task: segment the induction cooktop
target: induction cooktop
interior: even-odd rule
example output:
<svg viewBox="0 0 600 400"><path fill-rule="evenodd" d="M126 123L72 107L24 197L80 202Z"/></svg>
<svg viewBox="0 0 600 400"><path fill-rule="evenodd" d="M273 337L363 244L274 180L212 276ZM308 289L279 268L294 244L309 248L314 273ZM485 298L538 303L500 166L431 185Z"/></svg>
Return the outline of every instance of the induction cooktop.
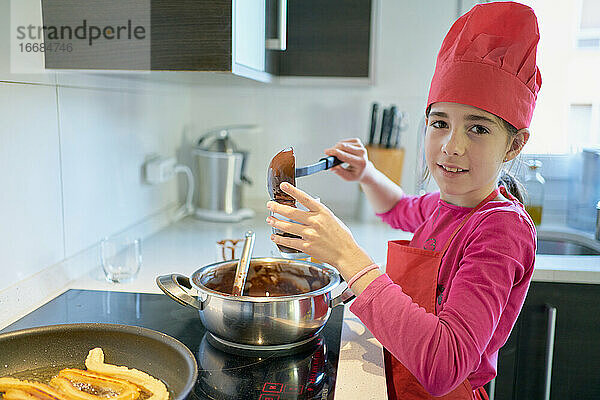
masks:
<svg viewBox="0 0 600 400"><path fill-rule="evenodd" d="M203 326L196 310L182 306L162 294L149 294L107 291L69 290L4 329L0 333L45 325L90 322L115 323L139 326L162 332L177 339L186 345L196 357L199 371L198 380L189 399L293 400L333 399L339 355L341 332L343 321L343 307L335 307L331 312L330 318L315 340L293 351L261 353L249 353L224 347L210 337Z"/></svg>

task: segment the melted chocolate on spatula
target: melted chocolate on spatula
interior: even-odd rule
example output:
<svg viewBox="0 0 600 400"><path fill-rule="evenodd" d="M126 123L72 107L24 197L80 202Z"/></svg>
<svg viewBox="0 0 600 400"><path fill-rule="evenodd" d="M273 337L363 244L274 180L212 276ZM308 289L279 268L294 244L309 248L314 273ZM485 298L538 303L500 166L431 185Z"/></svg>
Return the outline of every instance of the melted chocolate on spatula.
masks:
<svg viewBox="0 0 600 400"><path fill-rule="evenodd" d="M276 154L271 161L268 169L267 182L270 198L278 203L290 206L295 208L295 199L282 191L279 186L283 182L288 182L295 187L295 158L293 148L289 147ZM300 251L281 245L277 245L280 251L284 253L300 253ZM284 237L299 238L299 236L287 233L273 228L273 233Z"/></svg>

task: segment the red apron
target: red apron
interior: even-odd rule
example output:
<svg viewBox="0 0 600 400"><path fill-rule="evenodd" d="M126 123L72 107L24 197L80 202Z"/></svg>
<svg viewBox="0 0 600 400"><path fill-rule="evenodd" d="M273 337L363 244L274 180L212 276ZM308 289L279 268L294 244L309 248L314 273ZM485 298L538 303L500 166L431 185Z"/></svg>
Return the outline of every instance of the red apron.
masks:
<svg viewBox="0 0 600 400"><path fill-rule="evenodd" d="M413 301L430 313L436 314L435 305L438 273L443 255L458 232L472 215L479 209L498 195L498 189L495 190L466 215L459 225L451 235L441 251L427 250L408 246L410 242L406 240L390 241L388 245L388 251L386 271L391 280L402 288L403 292L410 296ZM434 397L428 393L407 368L384 348L384 358L388 396L389 400L437 399L456 400L489 399L485 391L481 386L475 392L467 379L451 392L441 397Z"/></svg>

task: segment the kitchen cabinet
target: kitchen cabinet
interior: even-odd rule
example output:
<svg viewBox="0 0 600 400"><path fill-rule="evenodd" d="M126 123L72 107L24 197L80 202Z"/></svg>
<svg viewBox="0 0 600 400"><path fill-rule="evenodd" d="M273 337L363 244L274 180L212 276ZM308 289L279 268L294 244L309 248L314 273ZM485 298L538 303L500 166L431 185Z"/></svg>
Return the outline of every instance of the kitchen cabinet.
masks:
<svg viewBox="0 0 600 400"><path fill-rule="evenodd" d="M600 329L600 285L564 283L532 282L523 309L507 342L499 351L498 364L498 373L494 386L494 400L503 400L546 399L545 393L548 389L550 393L549 399L600 399L600 343L598 336Z"/></svg>
<svg viewBox="0 0 600 400"><path fill-rule="evenodd" d="M372 0L330 0L326 2L312 0L149 0L145 3L128 1L104 0L84 3L74 0L42 0L43 26L70 26L74 29L85 18L102 29L110 24L122 26L128 23L129 15L135 16L133 23L144 21L149 34L146 41L123 43L101 37L95 42L93 51L85 41L71 44L74 49L77 45L85 52L45 52L45 64L48 69L185 71L202 71L225 72L267 82L278 76L342 77L369 78ZM60 43L65 45L78 39L61 38ZM57 41L49 38L46 31L46 45ZM131 47L118 47L122 44Z"/></svg>
<svg viewBox="0 0 600 400"><path fill-rule="evenodd" d="M370 73L372 0L288 0L287 39L287 49L283 52L268 51L270 73L281 76L368 78ZM270 35L274 36L274 25L272 19L267 29ZM272 8L277 0L268 0Z"/></svg>
<svg viewBox="0 0 600 400"><path fill-rule="evenodd" d="M121 42L100 37L93 45L97 50L90 52L86 43L73 38L61 38L60 42L66 45L71 41L73 50L70 54L63 51L45 52L46 69L108 70L202 71L229 72L259 80L268 81L269 77L265 70L265 15L266 9L264 0L150 0L136 4L106 0L82 3L76 0L41 0L44 26L71 26L74 30L85 18L89 26L93 24L102 28L109 26L116 28L130 23L135 27L140 26L146 30L144 40L136 41L126 37ZM54 41L46 35L46 44ZM124 30L123 36L130 31Z"/></svg>

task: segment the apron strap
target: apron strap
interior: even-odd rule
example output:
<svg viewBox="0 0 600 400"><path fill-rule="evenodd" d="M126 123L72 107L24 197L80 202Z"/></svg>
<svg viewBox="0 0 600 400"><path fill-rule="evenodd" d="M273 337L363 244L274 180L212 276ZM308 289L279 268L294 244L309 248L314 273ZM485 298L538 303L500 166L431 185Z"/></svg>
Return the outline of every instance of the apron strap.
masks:
<svg viewBox="0 0 600 400"><path fill-rule="evenodd" d="M477 211L490 201L497 197L499 192L498 188L495 188L493 191L465 216L459 225L452 234L446 242L444 247L441 251L442 258L445 253L453 239L464 225L471 216Z"/></svg>
<svg viewBox="0 0 600 400"><path fill-rule="evenodd" d="M474 392L474 399L477 400L489 400L488 394L483 387L478 387Z"/></svg>

